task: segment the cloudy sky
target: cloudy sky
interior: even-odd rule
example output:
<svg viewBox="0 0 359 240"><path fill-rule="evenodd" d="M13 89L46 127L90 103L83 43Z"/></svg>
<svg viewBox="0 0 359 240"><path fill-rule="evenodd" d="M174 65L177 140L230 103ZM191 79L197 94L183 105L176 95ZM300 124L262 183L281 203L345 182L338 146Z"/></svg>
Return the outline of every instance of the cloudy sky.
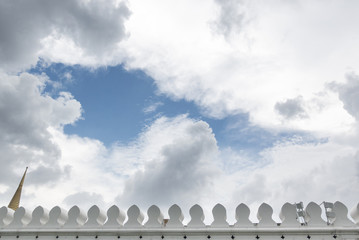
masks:
<svg viewBox="0 0 359 240"><path fill-rule="evenodd" d="M159 205L166 216L168 207L175 203L181 206L186 216L191 205L199 203L208 213L217 202L227 207L229 219L234 219L234 210L239 203L246 203L255 212L262 202L269 203L277 213L285 202L304 202L341 201L351 208L358 203L359 189L359 1L343 1L223 0L173 1L163 0L95 1L2 0L0 4L0 196L2 206L8 204L26 167L29 167L21 203L25 207L31 209L39 205L49 208L58 205L68 209L75 204L85 209L94 204L106 209L115 203L125 211L133 204L137 204L144 212L153 204Z"/></svg>

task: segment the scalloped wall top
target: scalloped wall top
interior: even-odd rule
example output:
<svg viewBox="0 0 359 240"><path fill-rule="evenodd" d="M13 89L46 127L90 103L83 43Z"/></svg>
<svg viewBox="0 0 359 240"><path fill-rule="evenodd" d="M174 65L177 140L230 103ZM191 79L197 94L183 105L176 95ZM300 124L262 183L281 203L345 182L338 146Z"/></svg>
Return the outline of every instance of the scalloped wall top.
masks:
<svg viewBox="0 0 359 240"><path fill-rule="evenodd" d="M77 206L74 206L68 211L56 206L50 211L40 206L34 209L32 213L22 207L18 208L15 212L11 209L4 207L0 208L0 229L43 228L47 229L62 228L67 228L71 229L82 228L158 228L164 227L169 228L182 228L185 226L183 222L184 217L181 208L177 205L173 205L168 209L169 218L167 224L164 224L163 215L161 211L156 205L152 205L147 212L148 220L143 224L144 214L135 204L128 209L127 214L115 205L109 208L106 212L94 205L86 212L82 210ZM280 218L282 222L278 224L273 220L273 208L264 202L257 211L258 224L254 224L249 220L250 210L247 205L240 203L236 209L235 214L237 222L234 223L233 227L243 228L272 227L300 227L301 223L298 219L297 211L295 205L288 203L284 204L280 212ZM306 225L303 227L355 227L359 225L359 204L351 211L351 215L355 222L348 218L348 209L342 202L335 202L333 209L336 217L328 226L327 222L322 218L322 210L321 206L311 201L305 209L305 215ZM204 212L201 206L197 205L192 206L189 211L190 217L187 227L192 228L225 228L230 226L227 220L227 213L225 207L218 203L212 210L214 220L210 226L206 226L204 222L205 217Z"/></svg>

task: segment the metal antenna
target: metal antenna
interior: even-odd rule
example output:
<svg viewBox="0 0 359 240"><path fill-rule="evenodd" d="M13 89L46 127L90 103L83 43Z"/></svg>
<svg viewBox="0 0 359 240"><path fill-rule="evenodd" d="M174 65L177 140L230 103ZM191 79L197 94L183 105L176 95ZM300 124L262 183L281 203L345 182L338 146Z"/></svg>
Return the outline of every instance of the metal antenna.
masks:
<svg viewBox="0 0 359 240"><path fill-rule="evenodd" d="M333 212L334 204L330 202L325 202L324 200L321 204L325 205L324 206L325 211L327 219L327 224L329 225L333 223L335 219L336 216L334 210Z"/></svg>
<svg viewBox="0 0 359 240"><path fill-rule="evenodd" d="M303 202L298 202L300 203L295 203L297 218L297 219L301 224L302 225L307 225L306 218L307 218L306 216L306 212L304 211Z"/></svg>

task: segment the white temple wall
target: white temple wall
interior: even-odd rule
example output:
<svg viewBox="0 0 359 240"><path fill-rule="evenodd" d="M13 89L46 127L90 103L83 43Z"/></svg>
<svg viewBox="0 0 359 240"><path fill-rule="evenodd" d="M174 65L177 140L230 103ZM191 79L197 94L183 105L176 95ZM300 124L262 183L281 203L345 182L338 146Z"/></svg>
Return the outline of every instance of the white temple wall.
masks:
<svg viewBox="0 0 359 240"><path fill-rule="evenodd" d="M352 240L359 240L359 204L352 209L351 216L354 222L348 218L348 208L340 202L334 203L330 219L322 219L322 208L317 204L312 202L307 205L304 212L300 214L294 204L285 203L281 209L280 215L281 223L273 221L273 208L264 202L257 211L258 222L253 223L249 220L250 210L245 204L240 204L235 211L236 221L232 226L227 221L227 212L223 205L217 204L212 211L214 221L209 225L205 225L203 210L199 205L195 205L189 210L190 220L184 224L182 209L176 205L171 206L168 211L169 219L165 220L161 211L157 206L151 206L147 211L147 219L144 223L144 215L138 207L134 205L128 209L127 214L116 206L112 206L106 212L95 206L91 207L86 213L76 206L67 211L58 207L54 207L49 211L40 206L36 208L31 212L21 207L14 211L6 207L0 208L0 239L112 239L135 240L324 240L335 240L339 239Z"/></svg>

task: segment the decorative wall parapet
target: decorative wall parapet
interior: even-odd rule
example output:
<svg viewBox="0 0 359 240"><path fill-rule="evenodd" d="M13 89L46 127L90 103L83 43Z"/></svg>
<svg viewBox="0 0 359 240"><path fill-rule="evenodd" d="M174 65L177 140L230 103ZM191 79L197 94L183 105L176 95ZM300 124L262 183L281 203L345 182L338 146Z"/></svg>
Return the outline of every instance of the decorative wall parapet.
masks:
<svg viewBox="0 0 359 240"><path fill-rule="evenodd" d="M292 239L314 240L319 239L359 239L359 203L351 212L351 216L354 222L348 218L348 208L340 202L334 203L332 215L336 218L326 221L322 217L322 209L318 204L311 202L306 206L304 214L305 223L299 221L299 216L295 205L287 203L282 206L279 216L282 222L278 223L273 220L273 208L264 202L257 211L258 223L252 223L249 219L250 212L249 207L242 203L236 208L235 215L236 222L232 225L228 224L226 208L219 203L212 209L213 221L209 226L204 223L205 216L201 206L195 205L189 209L190 220L185 224L182 209L177 205L171 206L168 211L169 219L164 219L161 210L153 204L147 211L147 221L144 223L144 215L136 205L131 206L126 213L115 206L110 207L106 212L94 205L86 213L76 206L67 211L57 206L50 211L40 206L34 209L32 213L22 207L18 208L15 212L7 207L0 208L0 238L4 239L23 238L30 239L34 238L51 239L59 238L67 239L81 238L86 239L98 238L103 239L114 239L120 237L131 239L162 239L166 238L179 240L194 239L210 240L210 238L231 240L238 239L275 239L279 240Z"/></svg>
<svg viewBox="0 0 359 240"><path fill-rule="evenodd" d="M353 218L357 225L359 225L359 203L352 209L350 214L352 218ZM346 208L345 205L344 207Z"/></svg>

